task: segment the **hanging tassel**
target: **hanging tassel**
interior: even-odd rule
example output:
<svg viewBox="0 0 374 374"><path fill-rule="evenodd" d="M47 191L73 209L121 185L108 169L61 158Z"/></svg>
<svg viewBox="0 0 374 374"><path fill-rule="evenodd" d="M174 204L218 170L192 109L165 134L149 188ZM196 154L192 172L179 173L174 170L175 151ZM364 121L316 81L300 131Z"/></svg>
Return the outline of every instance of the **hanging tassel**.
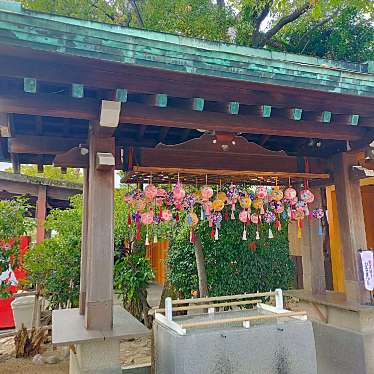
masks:
<svg viewBox="0 0 374 374"><path fill-rule="evenodd" d="M261 208L260 214L263 215L265 214L265 211L263 205Z"/></svg>
<svg viewBox="0 0 374 374"><path fill-rule="evenodd" d="M190 242L190 243L194 243L194 242L193 238L194 240L193 235L193 230L191 227L190 232L190 240L189 238Z"/></svg>
<svg viewBox="0 0 374 374"><path fill-rule="evenodd" d="M305 216L308 216L308 218L310 213L309 210L308 206L306 203L304 210Z"/></svg>
<svg viewBox="0 0 374 374"><path fill-rule="evenodd" d="M132 224L131 216L129 212L128 215L128 221L127 219L128 223L127 221L128 225L130 225Z"/></svg>
<svg viewBox="0 0 374 374"><path fill-rule="evenodd" d="M281 224L280 220L276 220L275 225L276 229L279 231L281 231Z"/></svg>
<svg viewBox="0 0 374 374"><path fill-rule="evenodd" d="M300 239L301 239L301 233L300 220L298 220L297 226L298 224L297 238Z"/></svg>
<svg viewBox="0 0 374 374"><path fill-rule="evenodd" d="M213 226L212 225L211 236L213 239L215 236L215 231Z"/></svg>
<svg viewBox="0 0 374 374"><path fill-rule="evenodd" d="M260 240L260 235L258 229L256 231L256 240Z"/></svg>
<svg viewBox="0 0 374 374"><path fill-rule="evenodd" d="M268 237L269 239L273 239L274 237L273 233L271 229L271 227L269 227L268 233Z"/></svg>
<svg viewBox="0 0 374 374"><path fill-rule="evenodd" d="M235 220L235 217L234 210L232 210L231 215L231 220Z"/></svg>
<svg viewBox="0 0 374 374"><path fill-rule="evenodd" d="M159 212L159 216L162 220L162 215L163 211L162 204L160 206Z"/></svg>
<svg viewBox="0 0 374 374"><path fill-rule="evenodd" d="M225 214L225 219L227 222L229 218L228 214L228 211L226 211Z"/></svg>
<svg viewBox="0 0 374 374"><path fill-rule="evenodd" d="M321 220L319 220L318 227L318 234L319 236L323 236L323 230L321 222Z"/></svg>
<svg viewBox="0 0 374 374"><path fill-rule="evenodd" d="M136 225L136 240L139 240L137 241L141 240L141 226L140 222L137 222Z"/></svg>
<svg viewBox="0 0 374 374"><path fill-rule="evenodd" d="M220 238L219 237L218 229L216 226L215 230L215 234L214 237L216 241Z"/></svg>
<svg viewBox="0 0 374 374"><path fill-rule="evenodd" d="M202 206L201 208L201 211L200 218L202 222L204 219L204 212Z"/></svg>
<svg viewBox="0 0 374 374"><path fill-rule="evenodd" d="M179 214L177 211L175 218L176 222L179 222Z"/></svg>
<svg viewBox="0 0 374 374"><path fill-rule="evenodd" d="M244 225L243 233L242 236L242 240L245 241L247 240L247 235L246 226Z"/></svg>
<svg viewBox="0 0 374 374"><path fill-rule="evenodd" d="M145 246L148 246L149 245L149 241L148 232L146 233Z"/></svg>
<svg viewBox="0 0 374 374"><path fill-rule="evenodd" d="M155 243L158 243L158 240L156 232L154 235L153 242L153 243L157 244Z"/></svg>
<svg viewBox="0 0 374 374"><path fill-rule="evenodd" d="M302 220L299 220L300 224L300 225L301 230L304 226L304 224Z"/></svg>

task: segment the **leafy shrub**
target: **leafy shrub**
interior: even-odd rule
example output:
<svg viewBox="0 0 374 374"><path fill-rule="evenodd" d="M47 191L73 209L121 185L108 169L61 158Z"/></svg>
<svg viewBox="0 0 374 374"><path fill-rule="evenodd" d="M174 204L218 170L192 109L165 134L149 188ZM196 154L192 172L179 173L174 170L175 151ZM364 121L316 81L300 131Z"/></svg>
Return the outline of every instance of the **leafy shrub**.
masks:
<svg viewBox="0 0 374 374"><path fill-rule="evenodd" d="M71 200L71 208L63 210L59 209L52 210L47 218L45 228L55 231L55 236L40 243L32 247L25 256L25 267L28 272L29 281L34 284L38 283L40 285L44 295L50 303L50 307L53 309L70 305L74 307L78 305L79 299L80 263L81 227L82 211L81 207L82 203L81 195L76 195Z"/></svg>
<svg viewBox="0 0 374 374"><path fill-rule="evenodd" d="M268 239L268 225L262 225L260 231L260 240L255 241L255 233L256 229L253 224L248 227L248 241L242 241L242 234L243 226L236 221L222 222L219 241L215 241L210 235L211 231L206 222L199 224L197 229L203 245L207 275L209 295L214 296L229 294L238 294L279 288L288 289L294 277L294 266L288 255L288 233L287 226L284 222L281 232L274 233L274 239ZM186 297L190 296L191 292L198 289L198 279L193 245L189 241L188 228L181 224L176 231L178 231L171 243L168 258L168 280ZM251 249L255 244L257 249Z"/></svg>
<svg viewBox="0 0 374 374"><path fill-rule="evenodd" d="M145 258L143 253L138 252L136 253L129 253L126 255L121 257L116 261L114 269L114 287L118 295L122 298L123 306L132 314L140 320L144 319L147 325L149 307L147 301L147 288L154 277L149 260Z"/></svg>

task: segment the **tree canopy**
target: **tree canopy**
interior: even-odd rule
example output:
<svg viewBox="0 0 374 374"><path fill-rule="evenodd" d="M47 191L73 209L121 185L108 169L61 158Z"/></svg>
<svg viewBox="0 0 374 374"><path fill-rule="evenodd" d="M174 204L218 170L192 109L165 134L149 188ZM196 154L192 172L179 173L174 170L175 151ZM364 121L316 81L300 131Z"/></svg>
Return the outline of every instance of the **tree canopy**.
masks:
<svg viewBox="0 0 374 374"><path fill-rule="evenodd" d="M230 42L258 48L265 47L281 50L335 58L364 60L371 56L373 40L374 3L370 0L22 0L25 6L32 9L92 20L167 32L219 41ZM365 50L358 54L357 47L362 42ZM322 46L314 46L319 39ZM349 53L353 49L356 53Z"/></svg>

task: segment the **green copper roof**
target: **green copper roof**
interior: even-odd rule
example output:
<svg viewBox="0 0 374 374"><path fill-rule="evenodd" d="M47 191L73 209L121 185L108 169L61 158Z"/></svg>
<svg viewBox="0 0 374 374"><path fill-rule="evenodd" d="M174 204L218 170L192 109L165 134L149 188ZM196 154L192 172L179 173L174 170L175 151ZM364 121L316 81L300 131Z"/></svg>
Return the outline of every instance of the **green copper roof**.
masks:
<svg viewBox="0 0 374 374"><path fill-rule="evenodd" d="M342 93L365 96L374 96L374 72L373 63L363 64L349 64L310 57L212 42L169 34L130 28L30 11L23 9L20 4L12 1L0 0L0 44L4 44L85 57L136 65L173 71L246 81L318 90L328 92Z"/></svg>

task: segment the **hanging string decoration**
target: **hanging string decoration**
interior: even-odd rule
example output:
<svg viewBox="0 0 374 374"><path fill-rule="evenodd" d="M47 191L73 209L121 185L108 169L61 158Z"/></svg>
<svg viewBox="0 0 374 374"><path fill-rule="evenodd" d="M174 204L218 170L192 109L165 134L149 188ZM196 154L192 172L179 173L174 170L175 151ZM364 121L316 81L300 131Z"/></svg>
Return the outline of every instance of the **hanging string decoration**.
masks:
<svg viewBox="0 0 374 374"><path fill-rule="evenodd" d="M142 190L137 188L124 194L124 202L129 206L129 213L127 217L127 222L135 231L136 240L141 240L141 227L145 226L145 244L149 245L149 233L153 232L153 242L157 244L160 224L175 225L183 214L190 229L190 241L194 243L194 229L199 222L206 220L211 231L210 235L213 240L219 240L221 225L230 219L243 225L241 240L248 240L248 225L255 225L256 229L254 241L260 239L261 227L267 227L268 239L273 239L277 232L282 231L282 221L295 222L297 226L297 236L301 239L303 222L306 218L318 220L318 234L323 235L322 219L325 213L322 208L309 209L309 204L315 202L315 197L309 189L307 180L299 192L292 186L290 181L288 187L283 189L279 186L276 179L276 185L272 187L261 185L256 187L250 186L241 187L231 184L222 188L221 183L217 187L216 193L207 183L201 188L192 193L187 193L179 179L176 184L167 188L161 188L154 185L152 181ZM239 205L239 214L235 213Z"/></svg>

